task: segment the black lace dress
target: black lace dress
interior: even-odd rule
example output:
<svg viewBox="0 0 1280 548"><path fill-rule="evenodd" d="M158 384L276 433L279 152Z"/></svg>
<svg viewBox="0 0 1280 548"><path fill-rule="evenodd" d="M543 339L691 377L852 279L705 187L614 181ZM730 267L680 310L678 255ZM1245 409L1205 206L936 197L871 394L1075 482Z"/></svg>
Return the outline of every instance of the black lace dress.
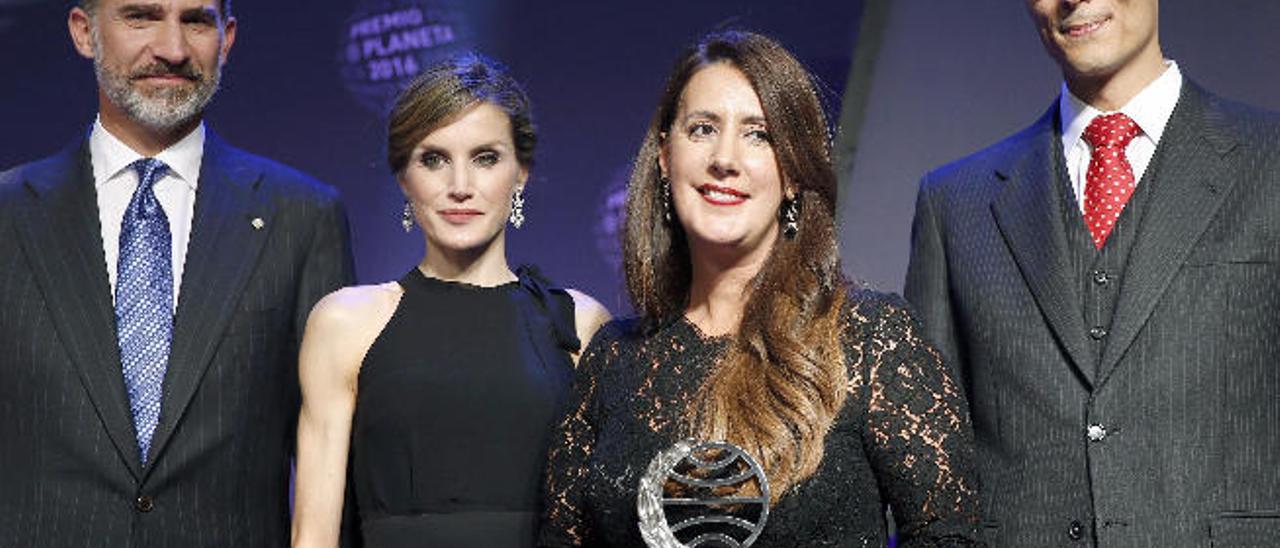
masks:
<svg viewBox="0 0 1280 548"><path fill-rule="evenodd" d="M516 271L518 281L490 288L428 278L416 268L399 281L405 291L395 312L366 354L360 373L351 440L350 482L355 494L359 539L366 548L442 546L528 547L534 545L541 502L540 492L551 430L565 411L574 366L569 353L578 349L572 298L564 290L554 289L530 266Z"/></svg>
<svg viewBox="0 0 1280 548"><path fill-rule="evenodd" d="M849 547L883 546L888 542L883 507L891 506L899 531L899 547L978 546L978 512L972 436L963 395L934 350L920 340L918 329L900 297L855 290L846 302L844 349L848 374L846 401L825 439L824 461L813 475L791 489L772 508L756 547L829 546ZM635 320L611 322L601 329L584 354L575 377L572 409L556 432L549 459L547 515L540 536L539 546L644 547L637 526L636 487L651 458L684 435L688 402L731 339L705 337L688 320L678 319L646 334Z"/></svg>

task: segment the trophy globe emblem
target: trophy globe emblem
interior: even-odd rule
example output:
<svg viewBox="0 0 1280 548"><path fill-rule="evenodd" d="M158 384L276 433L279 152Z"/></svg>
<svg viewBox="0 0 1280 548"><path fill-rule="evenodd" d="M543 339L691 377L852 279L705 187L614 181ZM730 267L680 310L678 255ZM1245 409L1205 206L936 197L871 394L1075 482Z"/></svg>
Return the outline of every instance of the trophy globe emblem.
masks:
<svg viewBox="0 0 1280 548"><path fill-rule="evenodd" d="M768 515L770 497L768 483L763 469L746 451L735 445L720 441L702 442L691 440L681 440L655 456L640 479L637 500L640 533L647 546L654 548L744 548L752 545L763 531Z"/></svg>

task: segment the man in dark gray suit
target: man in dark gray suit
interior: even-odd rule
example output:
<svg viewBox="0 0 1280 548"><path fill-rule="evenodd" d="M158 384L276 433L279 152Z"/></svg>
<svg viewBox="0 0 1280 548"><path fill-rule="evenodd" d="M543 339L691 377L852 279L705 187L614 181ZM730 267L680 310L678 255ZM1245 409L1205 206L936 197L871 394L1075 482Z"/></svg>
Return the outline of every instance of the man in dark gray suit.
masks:
<svg viewBox="0 0 1280 548"><path fill-rule="evenodd" d="M1158 0L1025 0L1045 47L1062 69L1065 81L1061 95L1035 124L993 146L928 174L922 181L914 223L912 255L905 290L931 337L965 382L979 445L988 536L994 546L1280 547L1280 195L1280 121L1273 115L1223 100L1182 77L1176 63L1165 58L1158 42Z"/></svg>
<svg viewBox="0 0 1280 548"><path fill-rule="evenodd" d="M75 49L95 62L100 112L90 131L59 154L0 174L0 479L0 547L280 547L288 543L290 457L298 400L296 360L301 328L314 301L353 279L345 217L333 190L292 169L231 147L203 126L202 117L237 31L228 0L82 0L68 15Z"/></svg>

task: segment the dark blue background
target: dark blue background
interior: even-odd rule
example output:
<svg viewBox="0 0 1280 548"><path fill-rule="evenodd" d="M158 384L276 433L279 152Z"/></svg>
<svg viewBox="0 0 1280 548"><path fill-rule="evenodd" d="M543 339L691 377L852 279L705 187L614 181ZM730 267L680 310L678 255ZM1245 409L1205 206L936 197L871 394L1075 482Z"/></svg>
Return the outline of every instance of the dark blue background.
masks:
<svg viewBox="0 0 1280 548"><path fill-rule="evenodd" d="M462 9L473 27L478 49L507 63L531 95L541 139L528 192L526 227L508 232L510 262L538 263L553 280L591 292L617 314L628 310L618 271L598 244L601 206L611 183L622 178L639 144L667 72L682 48L707 31L728 27L756 30L778 38L827 84L830 115L837 118L862 8L862 0L776 1L654 1L634 2L471 0L421 0L426 5L446 4ZM348 207L360 281L375 282L397 278L423 255L421 232L404 235L398 222L402 198L384 163L384 118L364 107L344 86L341 73L344 24L362 3L357 1L236 1L232 6L240 26L221 89L207 117L210 127L238 146L300 168L339 188ZM0 0L0 168L48 155L67 144L92 121L98 103L91 63L74 53L66 29L67 1Z"/></svg>

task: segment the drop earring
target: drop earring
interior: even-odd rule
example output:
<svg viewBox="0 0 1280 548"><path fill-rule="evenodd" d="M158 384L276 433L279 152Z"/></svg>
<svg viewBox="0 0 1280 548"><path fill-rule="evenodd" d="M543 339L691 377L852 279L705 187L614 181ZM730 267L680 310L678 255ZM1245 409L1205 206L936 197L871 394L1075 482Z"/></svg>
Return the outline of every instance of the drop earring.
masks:
<svg viewBox="0 0 1280 548"><path fill-rule="evenodd" d="M784 237L788 239L794 239L798 233L799 228L798 215L798 198L792 198L785 200L783 206L782 215L784 220L783 231Z"/></svg>
<svg viewBox="0 0 1280 548"><path fill-rule="evenodd" d="M509 221L514 228L520 229L525 222L524 207L525 201L523 195L523 186L517 186L512 195L511 211L509 217Z"/></svg>
<svg viewBox="0 0 1280 548"><path fill-rule="evenodd" d="M669 180L665 175L660 175L660 185L661 201L664 221L669 225L672 221L670 197L671 192Z"/></svg>
<svg viewBox="0 0 1280 548"><path fill-rule="evenodd" d="M412 229L414 223L412 205L408 200L405 200L401 217L401 224L405 233L409 233Z"/></svg>

